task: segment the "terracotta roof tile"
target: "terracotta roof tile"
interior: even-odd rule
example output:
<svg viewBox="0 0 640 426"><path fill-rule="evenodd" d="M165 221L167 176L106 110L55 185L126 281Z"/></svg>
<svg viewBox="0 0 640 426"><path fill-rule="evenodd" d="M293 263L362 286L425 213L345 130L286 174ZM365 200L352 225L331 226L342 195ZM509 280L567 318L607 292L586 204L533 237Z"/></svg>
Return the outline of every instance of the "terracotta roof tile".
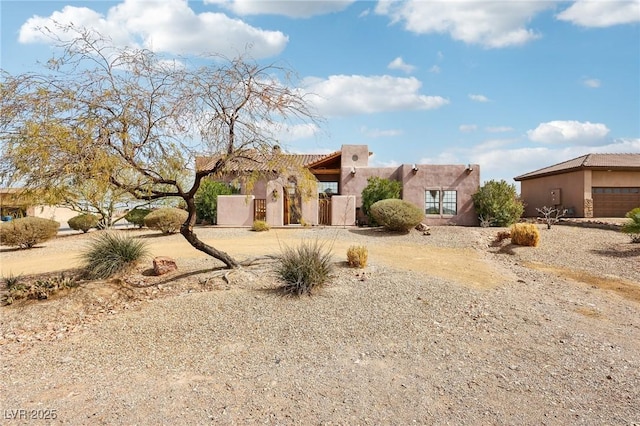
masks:
<svg viewBox="0 0 640 426"><path fill-rule="evenodd" d="M299 154L279 153L266 155L262 153L254 152L250 152L242 156L236 157L226 163L225 172L245 172L260 171L264 172L277 171L288 168L303 167L316 163L329 156L335 154ZM196 169L201 170L214 169L216 162L222 157L218 155L208 157L204 156L196 157Z"/></svg>
<svg viewBox="0 0 640 426"><path fill-rule="evenodd" d="M515 177L514 180L519 181L544 176L558 174L576 170L597 168L620 169L632 169L640 171L640 153L628 153L624 154L588 154L560 163Z"/></svg>

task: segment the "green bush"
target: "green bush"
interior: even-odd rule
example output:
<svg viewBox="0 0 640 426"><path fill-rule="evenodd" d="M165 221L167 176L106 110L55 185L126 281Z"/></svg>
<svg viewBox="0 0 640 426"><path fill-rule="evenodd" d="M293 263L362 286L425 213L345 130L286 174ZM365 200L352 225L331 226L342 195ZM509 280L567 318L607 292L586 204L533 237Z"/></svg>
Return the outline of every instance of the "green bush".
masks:
<svg viewBox="0 0 640 426"><path fill-rule="evenodd" d="M287 247L285 248L281 257L280 262L276 269L277 274L284 283L282 290L287 294L298 295L311 295L315 289L319 288L327 282L329 278L333 268L331 261L331 252L322 244L317 241L312 243L304 242L295 248Z"/></svg>
<svg viewBox="0 0 640 426"><path fill-rule="evenodd" d="M472 197L475 209L483 226L487 225L491 226L506 227L518 221L524 211L524 205L517 195L515 186L508 183L504 180L498 181L492 180L485 183Z"/></svg>
<svg viewBox="0 0 640 426"><path fill-rule="evenodd" d="M40 243L47 241L53 238L57 235L60 224L55 221L47 219L34 217L25 217L0 224L0 243L7 246L16 247L23 249L29 249Z"/></svg>
<svg viewBox="0 0 640 426"><path fill-rule="evenodd" d="M201 221L205 221L211 224L217 224L217 197L220 195L230 195L234 193L234 189L227 183L204 179L195 195L196 212L197 218Z"/></svg>
<svg viewBox="0 0 640 426"><path fill-rule="evenodd" d="M71 229L76 230L80 230L86 234L91 228L95 228L98 224L99 220L98 216L88 213L84 213L69 219L67 223Z"/></svg>
<svg viewBox="0 0 640 426"><path fill-rule="evenodd" d="M270 230L270 225L265 221L259 220L255 220L253 223L251 230L253 231L260 232L266 231Z"/></svg>
<svg viewBox="0 0 640 426"><path fill-rule="evenodd" d="M352 267L362 268L366 267L367 262L368 258L368 251L366 247L362 246L355 245L349 247L347 251L347 261L349 266Z"/></svg>
<svg viewBox="0 0 640 426"><path fill-rule="evenodd" d="M124 217L128 222L133 224L141 228L145 225L144 220L147 215L153 211L149 209L138 208L134 208L128 212Z"/></svg>
<svg viewBox="0 0 640 426"><path fill-rule="evenodd" d="M371 213L377 223L392 231L398 231L407 232L421 222L424 218L424 213L422 209L406 201L397 199L386 199L374 203L371 207Z"/></svg>
<svg viewBox="0 0 640 426"><path fill-rule="evenodd" d="M374 226L378 224L373 216L371 212L371 206L380 200L389 199L399 199L401 194L402 186L400 182L388 179L376 177L371 177L367 179L367 185L362 192L362 211L367 217L369 221L369 225Z"/></svg>
<svg viewBox="0 0 640 426"><path fill-rule="evenodd" d="M147 215L144 219L145 226L151 229L159 230L164 234L173 234L178 232L182 224L187 220L188 214L186 211L176 208L169 207L167 208L163 208L153 211Z"/></svg>
<svg viewBox="0 0 640 426"><path fill-rule="evenodd" d="M535 224L527 223L518 223L511 226L510 235L512 243L517 245L526 246L530 246L534 247L538 246L540 238L540 233L538 228Z"/></svg>
<svg viewBox="0 0 640 426"><path fill-rule="evenodd" d="M621 229L621 231L630 235L632 243L640 243L640 207L637 207L626 213L625 217L631 220L624 223Z"/></svg>
<svg viewBox="0 0 640 426"><path fill-rule="evenodd" d="M148 257L149 253L147 245L144 241L135 239L129 236L119 234L112 232L108 232L98 236L90 243L86 252L82 254L81 258L84 263L84 269L88 277L92 279L104 279L112 276L118 273L124 273L134 267L136 263Z"/></svg>

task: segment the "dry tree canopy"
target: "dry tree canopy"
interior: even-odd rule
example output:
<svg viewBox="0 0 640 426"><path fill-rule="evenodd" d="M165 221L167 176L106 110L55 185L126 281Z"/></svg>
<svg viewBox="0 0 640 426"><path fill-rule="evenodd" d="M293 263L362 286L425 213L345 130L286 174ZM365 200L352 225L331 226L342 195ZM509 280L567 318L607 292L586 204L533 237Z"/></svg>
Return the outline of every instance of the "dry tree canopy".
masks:
<svg viewBox="0 0 640 426"><path fill-rule="evenodd" d="M91 193L114 191L139 200L154 200L169 197L181 197L187 205L190 217L180 230L193 246L221 260L229 267L238 266L236 261L198 240L192 229L195 222L194 196L203 177L221 171L226 164L250 151L270 152L276 141L273 129L284 123L319 122L307 103L307 94L295 87L292 70L276 64L262 65L246 55L230 58L214 55L194 59L165 57L149 50L117 47L108 39L92 31L69 26L65 28L69 37L57 40L60 55L50 60L42 73L11 75L2 70L0 116L0 135L2 142L0 173L3 182L43 190L54 200L81 193L85 184L95 188ZM195 153L219 156L220 160L209 169L195 171Z"/></svg>

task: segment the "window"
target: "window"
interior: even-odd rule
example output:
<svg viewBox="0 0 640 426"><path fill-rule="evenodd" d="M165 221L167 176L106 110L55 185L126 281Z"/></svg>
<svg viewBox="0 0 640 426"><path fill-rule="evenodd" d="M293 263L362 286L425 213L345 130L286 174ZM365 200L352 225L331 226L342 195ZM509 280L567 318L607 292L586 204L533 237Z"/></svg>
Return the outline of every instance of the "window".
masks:
<svg viewBox="0 0 640 426"><path fill-rule="evenodd" d="M426 214L440 214L440 190L426 190L425 193L425 200Z"/></svg>
<svg viewBox="0 0 640 426"><path fill-rule="evenodd" d="M318 182L318 193L323 196L327 196L336 195L338 194L338 182L336 181L332 181L330 182Z"/></svg>
<svg viewBox="0 0 640 426"><path fill-rule="evenodd" d="M457 191L446 190L443 191L442 204L442 215L457 215Z"/></svg>
<svg viewBox="0 0 640 426"><path fill-rule="evenodd" d="M457 215L457 191L453 190L425 190L425 211L427 215Z"/></svg>

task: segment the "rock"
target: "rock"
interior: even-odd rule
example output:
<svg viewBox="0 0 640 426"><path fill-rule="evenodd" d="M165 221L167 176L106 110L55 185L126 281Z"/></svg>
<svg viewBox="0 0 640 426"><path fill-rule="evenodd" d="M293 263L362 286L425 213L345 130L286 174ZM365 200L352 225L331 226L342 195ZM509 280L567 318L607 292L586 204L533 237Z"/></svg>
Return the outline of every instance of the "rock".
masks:
<svg viewBox="0 0 640 426"><path fill-rule="evenodd" d="M430 227L423 223L419 223L415 228L417 231L424 232L428 232L430 231Z"/></svg>
<svg viewBox="0 0 640 426"><path fill-rule="evenodd" d="M155 275L163 275L174 271L178 269L177 265L175 260L169 257L163 256L158 256L153 259L153 267Z"/></svg>

